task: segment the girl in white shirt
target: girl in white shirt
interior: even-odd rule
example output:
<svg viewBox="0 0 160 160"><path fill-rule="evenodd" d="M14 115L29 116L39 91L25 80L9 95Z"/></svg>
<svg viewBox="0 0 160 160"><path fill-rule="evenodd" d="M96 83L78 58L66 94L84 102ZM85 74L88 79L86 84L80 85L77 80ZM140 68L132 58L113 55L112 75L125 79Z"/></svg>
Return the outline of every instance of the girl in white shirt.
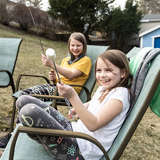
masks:
<svg viewBox="0 0 160 160"><path fill-rule="evenodd" d="M70 122L65 118L57 111L35 98L28 96L21 96L17 101L17 107L19 110L20 121L21 121L23 125L28 126L46 128L58 129L71 130L86 133L92 136L98 140L103 146L107 150L109 149L117 134L122 124L126 117L130 104L130 95L129 91L131 84L132 77L131 77L127 58L125 54L119 50L108 50L101 54L98 58L96 64L95 71L97 83L99 84L99 87L92 98L92 100L84 104L81 101L75 90L71 87L67 85L63 84L57 84L59 94L63 96L69 100L73 107L72 112L76 114L80 119L76 122ZM40 139L41 143L43 141L46 146L52 153L56 157L65 159L70 160L74 159L75 160L82 159L91 160L95 160L99 159L103 154L95 145L88 141L81 139L55 137L37 136L31 137L33 138ZM54 145L54 147L49 147Z"/></svg>

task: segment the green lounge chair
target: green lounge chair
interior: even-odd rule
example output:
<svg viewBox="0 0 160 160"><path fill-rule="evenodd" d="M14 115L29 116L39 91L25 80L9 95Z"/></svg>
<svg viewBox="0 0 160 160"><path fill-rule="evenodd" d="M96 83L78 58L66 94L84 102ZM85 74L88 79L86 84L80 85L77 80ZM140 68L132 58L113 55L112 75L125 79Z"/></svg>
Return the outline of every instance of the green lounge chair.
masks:
<svg viewBox="0 0 160 160"><path fill-rule="evenodd" d="M125 121L120 130L109 151L107 153L105 150L97 140L85 134L68 131L54 130L50 129L34 128L25 127L21 126L17 126L0 160L13 160L13 156L15 160L28 160L28 155L30 160L50 160L54 157L50 157L48 153L43 149L42 145L39 144L34 141L28 137L26 133L32 133L44 135L50 135L67 136L83 138L90 141L94 143L101 149L104 154L104 156L99 160L105 160L103 159L111 160L115 160L119 159L132 136L149 105L155 92L160 81L160 54L151 62L150 67L145 79L142 89L138 98L136 102Z"/></svg>
<svg viewBox="0 0 160 160"><path fill-rule="evenodd" d="M19 51L20 46L22 39L20 38L0 38L0 88L4 88L10 86L12 87L12 91L14 94L15 90L15 85L13 77L13 75L16 63Z"/></svg>

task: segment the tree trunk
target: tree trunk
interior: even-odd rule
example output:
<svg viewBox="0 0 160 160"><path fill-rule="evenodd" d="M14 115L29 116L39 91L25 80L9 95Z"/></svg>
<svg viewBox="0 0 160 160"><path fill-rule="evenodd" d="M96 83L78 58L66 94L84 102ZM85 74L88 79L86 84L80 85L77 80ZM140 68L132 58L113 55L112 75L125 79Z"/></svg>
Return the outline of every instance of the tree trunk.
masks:
<svg viewBox="0 0 160 160"><path fill-rule="evenodd" d="M0 0L0 22L3 24L8 25L9 21L8 15L6 7L8 2L8 0Z"/></svg>

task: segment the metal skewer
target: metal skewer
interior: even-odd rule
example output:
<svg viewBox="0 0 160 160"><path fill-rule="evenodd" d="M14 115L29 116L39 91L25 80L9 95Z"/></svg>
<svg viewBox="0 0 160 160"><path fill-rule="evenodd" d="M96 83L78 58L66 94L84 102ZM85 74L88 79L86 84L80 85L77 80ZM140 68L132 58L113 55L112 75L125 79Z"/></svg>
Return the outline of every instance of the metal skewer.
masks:
<svg viewBox="0 0 160 160"><path fill-rule="evenodd" d="M56 73L58 80L58 81L61 85L61 80L59 74L59 73L56 66L54 59L53 62Z"/></svg>

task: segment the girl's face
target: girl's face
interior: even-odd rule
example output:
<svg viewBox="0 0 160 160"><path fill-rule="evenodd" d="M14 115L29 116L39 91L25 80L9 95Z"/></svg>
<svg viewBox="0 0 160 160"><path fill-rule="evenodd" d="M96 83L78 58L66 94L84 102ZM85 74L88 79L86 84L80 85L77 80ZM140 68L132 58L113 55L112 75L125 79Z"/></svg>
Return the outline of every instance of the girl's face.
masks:
<svg viewBox="0 0 160 160"><path fill-rule="evenodd" d="M121 68L119 68L113 64L108 60L106 58L105 62L100 58L98 58L97 62L96 71L96 75L97 83L98 81L99 85L104 86L109 90L116 86L121 80L125 75L126 74L119 69Z"/></svg>
<svg viewBox="0 0 160 160"><path fill-rule="evenodd" d="M71 37L70 46L70 51L76 59L77 57L78 59L79 55L83 52L83 44L80 42L72 38Z"/></svg>

